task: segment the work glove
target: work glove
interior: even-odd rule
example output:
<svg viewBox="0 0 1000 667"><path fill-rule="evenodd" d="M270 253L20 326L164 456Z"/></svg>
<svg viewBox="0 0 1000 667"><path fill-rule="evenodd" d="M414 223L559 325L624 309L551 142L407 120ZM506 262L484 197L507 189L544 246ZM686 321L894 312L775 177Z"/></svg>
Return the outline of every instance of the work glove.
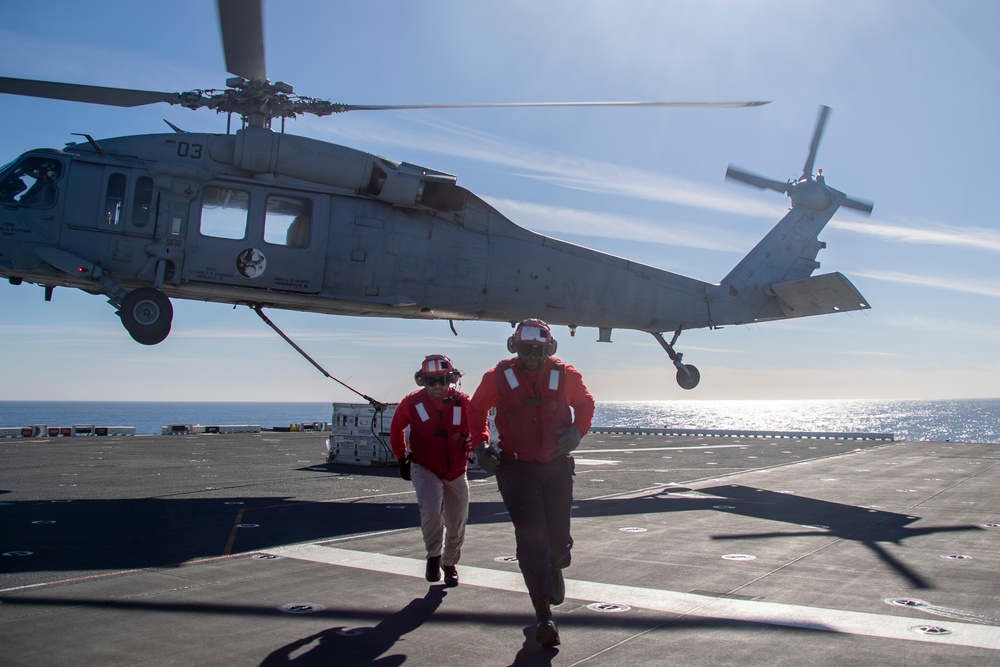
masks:
<svg viewBox="0 0 1000 667"><path fill-rule="evenodd" d="M568 454L576 449L579 445L583 436L580 430L575 427L568 427L557 431L559 438L557 443L560 451L564 454Z"/></svg>
<svg viewBox="0 0 1000 667"><path fill-rule="evenodd" d="M410 462L410 457L408 456L406 457L397 459L399 467L399 473L402 479L407 481L411 481Z"/></svg>
<svg viewBox="0 0 1000 667"><path fill-rule="evenodd" d="M496 449L486 442L482 442L476 446L475 451L476 460L480 468L488 473L492 473L496 471L499 461L499 456Z"/></svg>

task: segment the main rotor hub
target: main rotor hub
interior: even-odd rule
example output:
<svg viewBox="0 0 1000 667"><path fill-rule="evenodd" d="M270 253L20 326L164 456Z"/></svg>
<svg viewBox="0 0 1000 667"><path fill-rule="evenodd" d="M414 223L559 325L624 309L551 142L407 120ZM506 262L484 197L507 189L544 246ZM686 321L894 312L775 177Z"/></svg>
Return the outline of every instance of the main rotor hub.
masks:
<svg viewBox="0 0 1000 667"><path fill-rule="evenodd" d="M827 208L833 203L834 199L831 189L823 184L812 179L805 179L791 184L789 189L793 207L801 207L815 211L821 211Z"/></svg>
<svg viewBox="0 0 1000 667"><path fill-rule="evenodd" d="M280 81L273 83L266 80L250 80L240 77L232 77L226 81L228 90L197 90L179 94L176 100L167 101L192 109L207 107L219 113L238 114L250 126L270 127L272 118L288 118L307 113L320 116L347 111L348 105L295 95L293 85Z"/></svg>

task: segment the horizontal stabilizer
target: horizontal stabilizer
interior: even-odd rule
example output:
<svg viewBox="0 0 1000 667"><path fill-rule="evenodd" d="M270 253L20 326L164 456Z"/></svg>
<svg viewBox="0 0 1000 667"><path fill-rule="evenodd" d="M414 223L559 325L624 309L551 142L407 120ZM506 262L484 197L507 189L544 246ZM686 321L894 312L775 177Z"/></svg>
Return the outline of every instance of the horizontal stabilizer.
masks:
<svg viewBox="0 0 1000 667"><path fill-rule="evenodd" d="M771 289L786 318L791 318L869 309L870 305L848 279L840 273L832 273L813 276L805 279L772 284Z"/></svg>

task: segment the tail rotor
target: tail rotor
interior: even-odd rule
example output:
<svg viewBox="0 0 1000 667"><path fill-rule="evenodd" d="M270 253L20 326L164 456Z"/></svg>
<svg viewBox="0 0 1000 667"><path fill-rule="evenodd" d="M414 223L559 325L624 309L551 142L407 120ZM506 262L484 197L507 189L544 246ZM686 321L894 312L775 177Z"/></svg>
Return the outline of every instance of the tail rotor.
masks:
<svg viewBox="0 0 1000 667"><path fill-rule="evenodd" d="M863 200L848 197L827 186L821 168L817 176L813 174L817 152L831 109L826 106L821 106L802 174L798 179L783 182L765 177L730 165L726 173L727 179L741 182L760 189L770 189L784 194L792 199L792 206L802 205L819 210L826 208L834 201L833 197L835 193L843 197L839 205L868 214L873 211L873 203Z"/></svg>

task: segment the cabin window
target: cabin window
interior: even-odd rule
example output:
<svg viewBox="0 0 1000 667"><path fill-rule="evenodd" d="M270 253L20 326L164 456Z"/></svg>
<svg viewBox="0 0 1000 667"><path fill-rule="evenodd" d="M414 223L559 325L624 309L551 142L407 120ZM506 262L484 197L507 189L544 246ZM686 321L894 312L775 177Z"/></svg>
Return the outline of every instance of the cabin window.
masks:
<svg viewBox="0 0 1000 667"><path fill-rule="evenodd" d="M250 198L249 192L226 188L206 187L204 191L201 214L200 233L205 236L229 239L245 239L246 235Z"/></svg>
<svg viewBox="0 0 1000 667"><path fill-rule="evenodd" d="M150 222L152 218L152 205L154 188L153 181L150 177L142 176L136 180L135 190L133 198L132 219L132 224L136 227L146 227Z"/></svg>
<svg viewBox="0 0 1000 667"><path fill-rule="evenodd" d="M271 244L280 245L296 248L303 248L308 247L311 233L312 204L311 200L294 197L273 195L268 197L267 201L264 231L264 241Z"/></svg>
<svg viewBox="0 0 1000 667"><path fill-rule="evenodd" d="M106 192L104 215L104 222L109 226L118 226L122 221L123 209L127 182L126 175L119 173L112 173L109 177Z"/></svg>
<svg viewBox="0 0 1000 667"><path fill-rule="evenodd" d="M24 160L12 170L5 169L0 185L0 201L28 207L43 208L50 208L55 205L57 197L56 182L62 174L62 163L58 160L41 157L31 157Z"/></svg>

